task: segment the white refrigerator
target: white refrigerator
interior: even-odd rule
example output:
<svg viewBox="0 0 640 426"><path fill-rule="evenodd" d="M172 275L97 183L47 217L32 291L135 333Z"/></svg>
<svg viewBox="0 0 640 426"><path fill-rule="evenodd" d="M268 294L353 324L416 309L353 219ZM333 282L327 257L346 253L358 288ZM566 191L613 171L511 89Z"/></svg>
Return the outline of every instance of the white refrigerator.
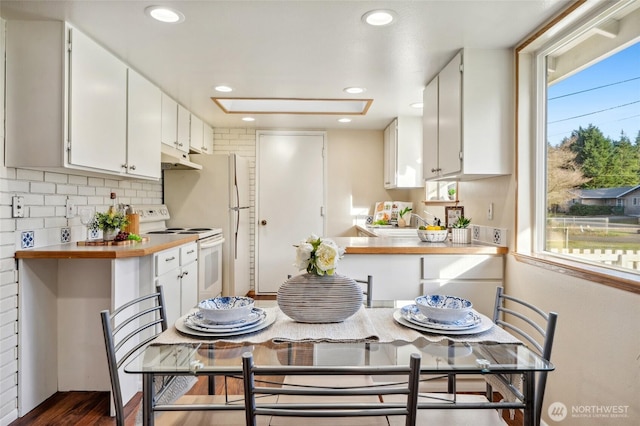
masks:
<svg viewBox="0 0 640 426"><path fill-rule="evenodd" d="M167 206L171 217L167 222L168 227L204 227L221 228L225 239L222 255L222 295L229 296L235 295L244 296L250 291L250 197L249 164L246 158L233 154L191 154L191 160L203 166L202 170L164 170L164 202Z"/></svg>

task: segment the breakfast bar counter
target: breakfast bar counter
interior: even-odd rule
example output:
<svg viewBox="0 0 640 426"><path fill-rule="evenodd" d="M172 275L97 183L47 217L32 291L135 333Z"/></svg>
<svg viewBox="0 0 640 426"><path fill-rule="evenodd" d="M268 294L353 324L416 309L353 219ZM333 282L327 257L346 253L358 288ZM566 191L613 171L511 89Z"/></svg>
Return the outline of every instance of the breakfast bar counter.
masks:
<svg viewBox="0 0 640 426"><path fill-rule="evenodd" d="M468 244L455 244L448 241L440 243L435 243L421 242L417 236L413 237L340 237L332 238L339 246L345 248L347 254L462 254L482 254L499 255L508 253L508 247L498 246L480 243L479 242Z"/></svg>
<svg viewBox="0 0 640 426"><path fill-rule="evenodd" d="M198 235L178 234L155 234L151 235L142 235L150 238L144 242L132 242L128 244L120 245L103 245L99 246L79 245L76 242L70 243L16 251L15 256L18 259L117 259L124 258L141 257L156 253L160 251L175 247L198 240Z"/></svg>

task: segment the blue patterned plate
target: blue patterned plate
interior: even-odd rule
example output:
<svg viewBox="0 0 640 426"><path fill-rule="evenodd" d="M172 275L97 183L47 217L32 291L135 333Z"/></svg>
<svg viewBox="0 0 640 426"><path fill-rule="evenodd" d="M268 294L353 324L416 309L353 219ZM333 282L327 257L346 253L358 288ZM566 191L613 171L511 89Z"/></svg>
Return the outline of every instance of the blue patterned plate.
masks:
<svg viewBox="0 0 640 426"><path fill-rule="evenodd" d="M200 331L224 332L226 331L241 330L252 326L265 318L265 313L263 309L257 308L253 308L250 314L246 317L240 320L229 323L218 323L208 320L198 311L193 312L185 317L184 322L187 327Z"/></svg>
<svg viewBox="0 0 640 426"><path fill-rule="evenodd" d="M421 313L417 305L411 304L403 307L400 312L403 318L412 323L433 329L442 330L464 330L473 328L479 325L481 321L481 319L475 311L471 311L466 317L461 320L450 322L440 322L427 317Z"/></svg>

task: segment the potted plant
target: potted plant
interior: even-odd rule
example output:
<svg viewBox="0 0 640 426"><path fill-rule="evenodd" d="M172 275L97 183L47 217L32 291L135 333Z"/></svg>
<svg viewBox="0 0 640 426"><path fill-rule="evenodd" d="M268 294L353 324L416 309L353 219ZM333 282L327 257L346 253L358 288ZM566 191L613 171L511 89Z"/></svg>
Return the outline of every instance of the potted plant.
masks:
<svg viewBox="0 0 640 426"><path fill-rule="evenodd" d="M406 207L405 208L399 211L398 213L399 217L398 222L398 227L405 227L407 224L406 219L405 221L404 216L408 213L412 211L412 208Z"/></svg>
<svg viewBox="0 0 640 426"><path fill-rule="evenodd" d="M128 225L128 219L125 214L114 209L110 208L106 213L96 212L93 222L90 227L93 229L99 229L103 231L103 240L108 241L112 241L124 226Z"/></svg>
<svg viewBox="0 0 640 426"><path fill-rule="evenodd" d="M461 243L466 244L471 242L471 230L469 226L471 222L471 218L467 218L463 216L461 216L453 223L451 233L452 231L452 243Z"/></svg>
<svg viewBox="0 0 640 426"><path fill-rule="evenodd" d="M449 188L448 191L449 199L451 200L455 200L456 189L454 188Z"/></svg>

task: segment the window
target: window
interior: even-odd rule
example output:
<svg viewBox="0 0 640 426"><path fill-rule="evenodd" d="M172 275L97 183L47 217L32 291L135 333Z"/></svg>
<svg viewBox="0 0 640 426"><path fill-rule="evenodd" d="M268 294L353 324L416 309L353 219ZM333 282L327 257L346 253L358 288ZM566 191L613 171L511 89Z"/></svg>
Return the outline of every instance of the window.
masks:
<svg viewBox="0 0 640 426"><path fill-rule="evenodd" d="M537 120L536 129L538 188L544 188L544 195L536 197L536 230L533 244L534 252L617 270L640 273L640 212L636 198L630 203L625 203L625 195L640 188L640 28L636 25L640 17L640 1L620 1L605 11L592 12L592 17L574 25L574 30L562 29L562 20L557 24L559 36L551 36L533 53L537 94Z"/></svg>

